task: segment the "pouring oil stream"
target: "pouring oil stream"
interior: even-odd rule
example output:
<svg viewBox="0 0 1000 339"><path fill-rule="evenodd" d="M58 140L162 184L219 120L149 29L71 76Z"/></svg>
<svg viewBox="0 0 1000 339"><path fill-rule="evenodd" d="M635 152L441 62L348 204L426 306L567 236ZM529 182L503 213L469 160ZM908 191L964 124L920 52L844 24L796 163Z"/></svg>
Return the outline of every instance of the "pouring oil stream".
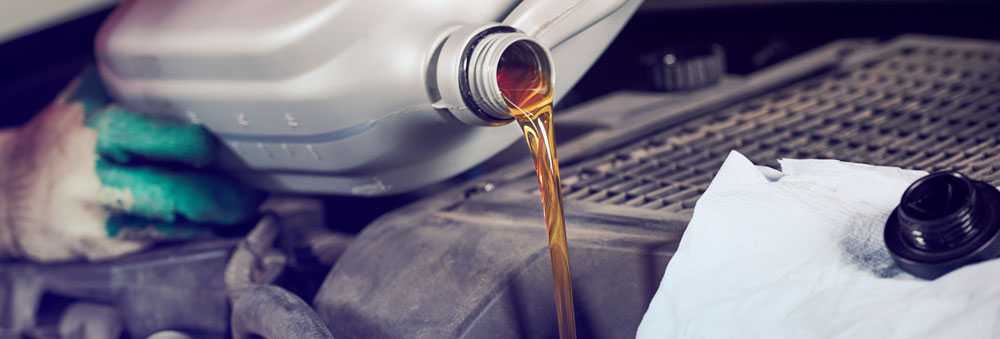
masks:
<svg viewBox="0 0 1000 339"><path fill-rule="evenodd" d="M553 128L552 92L551 79L536 67L530 67L535 63L525 62L514 56L510 58L502 58L497 74L497 80L510 112L521 128L534 160L548 238L548 243L554 286L554 293L560 339L576 339L576 329L570 268L559 172Z"/></svg>

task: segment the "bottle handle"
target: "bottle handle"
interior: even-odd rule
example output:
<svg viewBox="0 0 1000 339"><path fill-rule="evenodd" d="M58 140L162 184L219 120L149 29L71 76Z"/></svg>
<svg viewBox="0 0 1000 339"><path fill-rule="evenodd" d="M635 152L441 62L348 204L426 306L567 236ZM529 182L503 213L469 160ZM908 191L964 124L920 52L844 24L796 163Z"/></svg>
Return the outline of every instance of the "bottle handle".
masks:
<svg viewBox="0 0 1000 339"><path fill-rule="evenodd" d="M620 8L628 1L625 0L523 0L504 20L502 24L516 28L533 38L547 48L551 49L606 17Z"/></svg>

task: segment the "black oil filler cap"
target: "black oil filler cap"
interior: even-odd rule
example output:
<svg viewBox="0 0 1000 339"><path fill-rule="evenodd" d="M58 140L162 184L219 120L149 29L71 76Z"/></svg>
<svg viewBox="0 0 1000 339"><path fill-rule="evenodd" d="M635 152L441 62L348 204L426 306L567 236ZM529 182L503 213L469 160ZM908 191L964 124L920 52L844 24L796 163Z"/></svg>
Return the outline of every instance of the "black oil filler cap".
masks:
<svg viewBox="0 0 1000 339"><path fill-rule="evenodd" d="M948 171L932 173L917 180L906 189L899 204L891 214L885 226L884 237L886 245L896 263L905 271L917 277L932 280L965 265L995 258L1000 255L1000 190L984 182L970 179L958 172Z"/></svg>
<svg viewBox="0 0 1000 339"><path fill-rule="evenodd" d="M725 73L725 55L722 47L716 44L681 46L663 49L650 53L644 54L640 59L646 79L653 90L663 92L687 91L703 88L718 83L723 77Z"/></svg>

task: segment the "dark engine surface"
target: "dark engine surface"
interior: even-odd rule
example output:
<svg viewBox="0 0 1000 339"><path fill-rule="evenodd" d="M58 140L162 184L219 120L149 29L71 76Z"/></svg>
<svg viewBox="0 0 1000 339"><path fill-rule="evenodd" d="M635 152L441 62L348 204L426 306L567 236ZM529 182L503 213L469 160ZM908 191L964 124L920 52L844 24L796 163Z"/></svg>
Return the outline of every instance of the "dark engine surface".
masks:
<svg viewBox="0 0 1000 339"><path fill-rule="evenodd" d="M627 338L633 335L689 220L694 206L729 151L738 150L760 165L776 166L779 158L827 158L932 171L952 169L1000 186L1000 42L910 35L883 43L876 40L838 40L857 37L888 38L908 31L998 39L995 3L984 1L649 1L586 76L561 102L556 128L563 179L577 318L581 338ZM556 332L550 266L532 166L523 144L516 144L493 160L444 184L406 195L376 199L322 197L329 222L306 222L347 234L322 264L301 260L292 241L279 247L290 259L280 278L243 300L271 300L244 307L228 300L223 274L238 243L237 239L172 246L110 262L43 265L20 262L0 262L0 338L52 338L66 306L78 301L113 306L121 315L127 337L140 338L164 330L179 330L199 339L239 336L235 319L272 327L269 338L303 338L303 323L320 324L310 305L336 338L555 338ZM0 127L26 122L93 58L93 35L109 11L103 11L0 45L0 99L5 108ZM709 42L725 46L729 77L704 90L674 94L627 91L644 88L634 61L647 50ZM285 297L293 294L311 302L289 305ZM277 299L259 291L286 291Z"/></svg>
<svg viewBox="0 0 1000 339"><path fill-rule="evenodd" d="M561 147L571 261L580 333L588 337L615 338L632 336L678 242L695 203L730 150L738 150L760 164L775 165L778 158L829 158L926 170L955 169L994 184L1000 183L1000 46L988 42L912 36L881 45L839 42L679 103L663 97L612 97L572 111L558 121L563 124L596 124L613 116L618 127L587 134ZM530 167L518 162L481 180L390 213L365 229L339 260L313 302L337 338L405 337L414 338L555 338L551 280L544 229Z"/></svg>

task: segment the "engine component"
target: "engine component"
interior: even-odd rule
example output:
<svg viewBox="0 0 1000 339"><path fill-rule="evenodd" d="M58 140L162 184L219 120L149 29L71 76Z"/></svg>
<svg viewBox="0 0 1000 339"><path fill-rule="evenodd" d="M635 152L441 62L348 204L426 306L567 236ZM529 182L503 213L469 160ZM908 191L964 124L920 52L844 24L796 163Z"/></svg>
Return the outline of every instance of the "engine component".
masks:
<svg viewBox="0 0 1000 339"><path fill-rule="evenodd" d="M933 279L968 264L1000 257L1000 190L984 182L973 180L955 171L934 173L917 180L904 192L899 205L893 212L886 223L884 235L886 245L894 259L901 268L917 277Z"/></svg>
<svg viewBox="0 0 1000 339"><path fill-rule="evenodd" d="M757 163L774 166L781 157L826 158L927 170L958 169L992 184L1000 183L1000 121L995 113L1000 103L1000 44L945 38L907 37L879 46L846 42L833 44L750 76L744 81L702 92L690 92L685 100L667 100L663 96L623 93L561 113L562 127L576 121L599 125L560 149L577 321L580 337L632 337L697 200L730 150L738 150ZM343 254L312 302L336 338L397 337L405 338L554 337L556 328L549 288L551 274L544 259L544 231L536 201L537 184L531 167L523 162L388 214L366 228Z"/></svg>
<svg viewBox="0 0 1000 339"><path fill-rule="evenodd" d="M723 48L718 45L694 45L666 49L644 55L641 59L641 63L653 89L664 92L683 91L701 88L714 84L720 81L725 72L725 57Z"/></svg>

